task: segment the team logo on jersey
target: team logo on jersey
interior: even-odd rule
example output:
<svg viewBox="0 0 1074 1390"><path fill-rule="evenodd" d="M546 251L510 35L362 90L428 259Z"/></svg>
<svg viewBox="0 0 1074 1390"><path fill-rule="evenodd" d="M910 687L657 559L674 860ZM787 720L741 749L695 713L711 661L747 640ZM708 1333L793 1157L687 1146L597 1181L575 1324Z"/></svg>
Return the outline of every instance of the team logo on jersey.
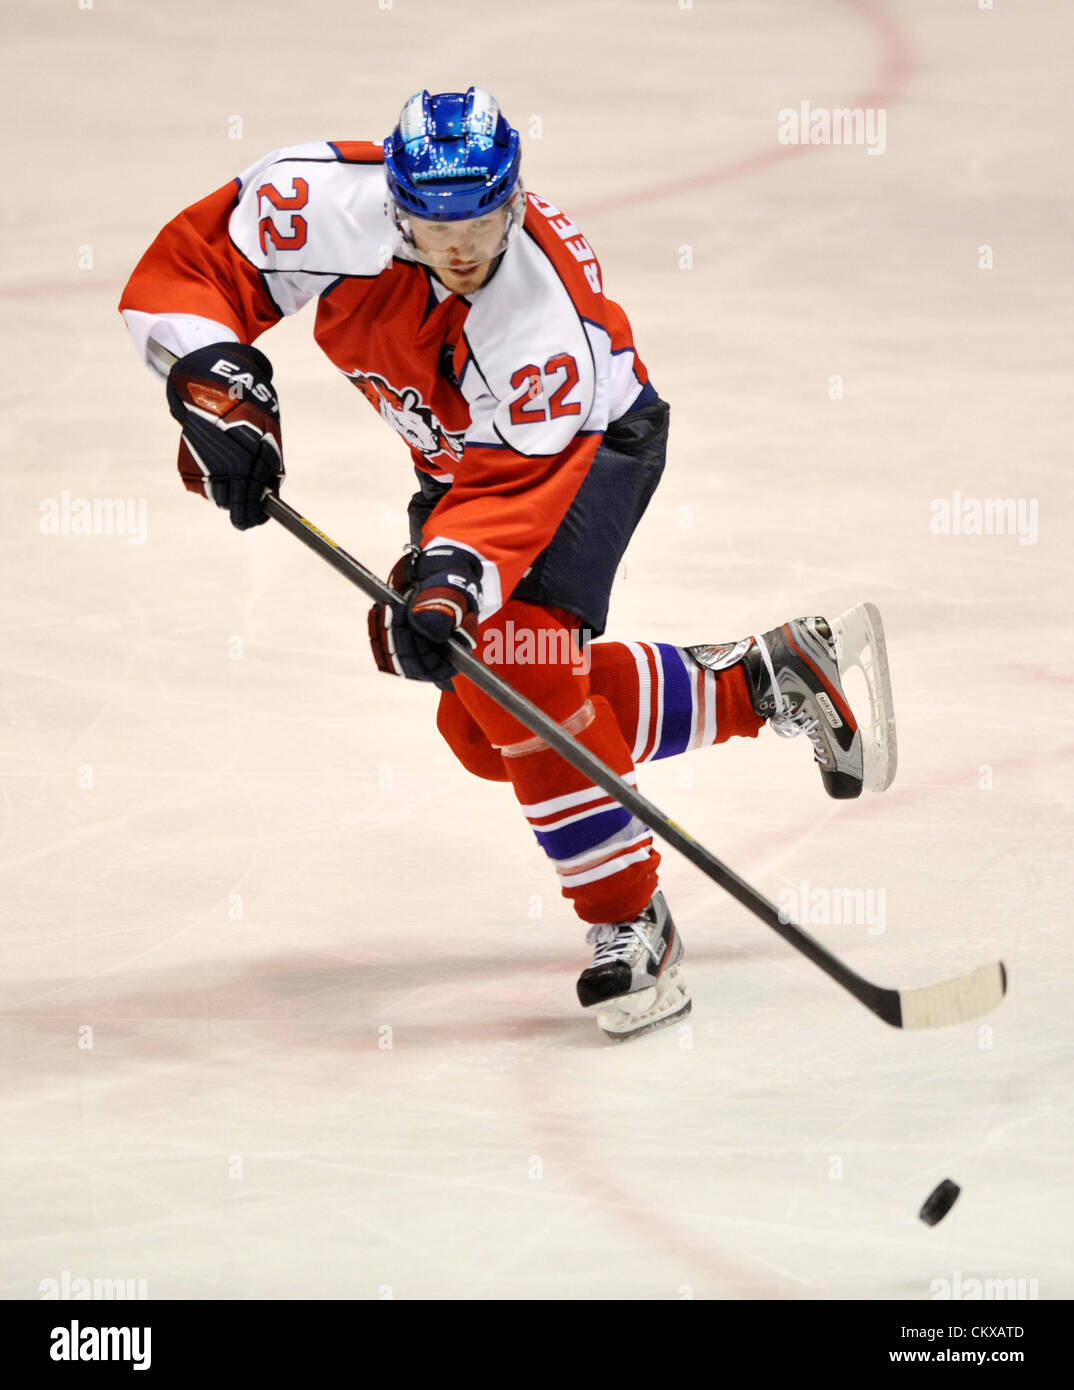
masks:
<svg viewBox="0 0 1074 1390"><path fill-rule="evenodd" d="M444 453L456 462L462 458L465 442L465 431L456 433L445 430L431 408L423 402L420 392L412 387L397 388L380 375L355 371L346 374L353 383L379 412L384 420L396 430L410 446L430 460Z"/></svg>

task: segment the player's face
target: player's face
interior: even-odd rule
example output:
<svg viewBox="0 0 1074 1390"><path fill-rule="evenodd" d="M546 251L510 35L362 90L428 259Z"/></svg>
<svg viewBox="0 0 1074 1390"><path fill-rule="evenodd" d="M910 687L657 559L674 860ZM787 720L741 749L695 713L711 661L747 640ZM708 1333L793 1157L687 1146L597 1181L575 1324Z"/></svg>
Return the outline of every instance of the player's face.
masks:
<svg viewBox="0 0 1074 1390"><path fill-rule="evenodd" d="M410 231L417 248L423 252L445 286L454 293L465 294L478 289L487 278L506 231L508 212L506 206L484 217L458 221L438 222L410 218Z"/></svg>

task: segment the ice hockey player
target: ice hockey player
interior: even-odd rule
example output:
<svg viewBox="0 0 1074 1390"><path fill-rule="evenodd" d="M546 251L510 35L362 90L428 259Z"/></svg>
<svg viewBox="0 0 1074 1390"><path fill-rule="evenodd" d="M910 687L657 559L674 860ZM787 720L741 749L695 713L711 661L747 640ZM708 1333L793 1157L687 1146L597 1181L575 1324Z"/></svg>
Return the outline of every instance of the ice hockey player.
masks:
<svg viewBox="0 0 1074 1390"><path fill-rule="evenodd" d="M650 381L622 309L604 294L601 266L585 235L558 207L522 187L519 139L487 90L414 95L385 142L316 142L279 150L177 216L161 231L132 274L119 306L144 362L166 381L167 402L182 430L178 469L187 488L215 501L241 530L263 523L265 490L278 491L284 472L279 409L270 360L253 343L272 325L316 298L315 338L319 346L408 445L419 483L409 508L412 545L390 575L403 600L371 611L368 632L379 669L439 686L438 730L469 773L509 785L596 950L578 981L578 998L611 1037L625 1037L668 1023L691 1008L681 969L683 944L657 881L659 858L648 829L466 680L456 677L443 644L453 634L632 784L637 764L758 732L767 721L781 734L807 734L828 795L844 798L885 787L894 773L894 738L879 616L864 604L838 620L798 619L732 643L683 648L652 641L602 642L613 576L664 469L669 409ZM840 684L848 660L865 667L874 729L860 728Z"/></svg>

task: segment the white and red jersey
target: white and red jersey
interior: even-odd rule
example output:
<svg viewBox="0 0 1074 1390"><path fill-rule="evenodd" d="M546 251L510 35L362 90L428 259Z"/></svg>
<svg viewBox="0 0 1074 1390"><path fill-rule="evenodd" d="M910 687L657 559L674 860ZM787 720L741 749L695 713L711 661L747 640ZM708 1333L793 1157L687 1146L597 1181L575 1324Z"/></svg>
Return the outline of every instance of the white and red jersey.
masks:
<svg viewBox="0 0 1074 1390"><path fill-rule="evenodd" d="M483 564L482 620L497 609L551 539L577 492L606 428L634 405L648 382L623 311L604 295L598 259L579 229L553 205L529 193L524 225L486 285L464 297L451 293L425 267L409 258L389 214L382 150L378 143L305 144L275 152L168 223L142 258L123 293L119 308L146 363L160 374L165 370L153 357L154 342L178 355L218 341L252 342L282 317L317 299L315 337L324 352L407 442L417 468L451 486L425 526L424 542L444 541L474 550Z"/></svg>

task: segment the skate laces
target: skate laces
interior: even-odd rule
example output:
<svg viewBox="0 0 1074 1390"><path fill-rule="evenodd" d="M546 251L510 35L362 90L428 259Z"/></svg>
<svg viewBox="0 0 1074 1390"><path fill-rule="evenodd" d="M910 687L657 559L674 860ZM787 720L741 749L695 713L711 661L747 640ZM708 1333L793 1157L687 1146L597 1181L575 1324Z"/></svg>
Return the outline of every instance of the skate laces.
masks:
<svg viewBox="0 0 1074 1390"><path fill-rule="evenodd" d="M655 961L659 962L662 954L650 941L637 922L596 924L588 929L586 936L586 942L597 947L591 968L627 960L636 948L636 941L640 941Z"/></svg>
<svg viewBox="0 0 1074 1390"><path fill-rule="evenodd" d="M753 640L756 644L767 672L777 711L769 718L769 725L778 736L792 739L803 733L807 735L812 745L816 761L827 767L829 761L826 746L818 728L818 719L809 717L803 705L798 711L792 711L778 684L770 654L766 644L760 635L754 635Z"/></svg>
<svg viewBox="0 0 1074 1390"><path fill-rule="evenodd" d="M810 738L816 760L824 766L829 766L826 746L818 728L818 720L808 717L804 709L794 714L787 713L779 714L770 718L769 723L776 734L782 737L793 738L804 732Z"/></svg>

